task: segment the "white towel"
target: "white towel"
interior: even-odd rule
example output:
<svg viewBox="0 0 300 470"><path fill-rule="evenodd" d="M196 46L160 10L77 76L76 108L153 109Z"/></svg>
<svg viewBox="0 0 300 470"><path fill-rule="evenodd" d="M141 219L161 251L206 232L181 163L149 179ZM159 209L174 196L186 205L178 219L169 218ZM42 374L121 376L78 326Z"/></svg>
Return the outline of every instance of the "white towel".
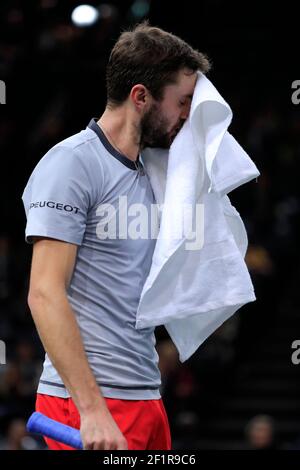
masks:
<svg viewBox="0 0 300 470"><path fill-rule="evenodd" d="M227 131L232 118L231 109L208 79L199 72L188 119L174 140L169 150L147 148L143 151L142 159L157 202L161 206L160 227L150 271L143 288L137 312L136 328L164 325L177 348L182 362L188 359L211 334L243 305L255 300L254 290L244 259L247 247L247 234L239 214L231 204L227 193L258 176L259 172L247 154ZM184 229L186 221L199 220L193 240ZM187 217L186 207L191 208L191 215Z"/></svg>

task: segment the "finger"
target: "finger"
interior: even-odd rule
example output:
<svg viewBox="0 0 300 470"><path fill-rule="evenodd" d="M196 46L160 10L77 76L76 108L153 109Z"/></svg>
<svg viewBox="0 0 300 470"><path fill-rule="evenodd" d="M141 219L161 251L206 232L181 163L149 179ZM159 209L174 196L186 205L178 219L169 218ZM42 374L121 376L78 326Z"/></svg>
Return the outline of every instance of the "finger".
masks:
<svg viewBox="0 0 300 470"><path fill-rule="evenodd" d="M93 450L93 444L91 443L87 443L83 444L83 450Z"/></svg>
<svg viewBox="0 0 300 470"><path fill-rule="evenodd" d="M105 447L105 443L102 441L98 441L93 444L93 450L109 450Z"/></svg>
<svg viewBox="0 0 300 470"><path fill-rule="evenodd" d="M128 445L127 441L122 441L120 442L119 442L116 448L116 450L128 450Z"/></svg>

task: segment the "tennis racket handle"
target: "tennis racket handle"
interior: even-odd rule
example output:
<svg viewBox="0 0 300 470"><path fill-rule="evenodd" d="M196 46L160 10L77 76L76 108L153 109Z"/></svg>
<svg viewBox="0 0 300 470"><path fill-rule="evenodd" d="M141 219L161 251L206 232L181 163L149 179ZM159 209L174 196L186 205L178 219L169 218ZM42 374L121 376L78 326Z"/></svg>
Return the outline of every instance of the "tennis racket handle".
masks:
<svg viewBox="0 0 300 470"><path fill-rule="evenodd" d="M80 432L76 429L58 422L38 412L34 412L29 419L27 423L27 428L28 432L32 433L41 434L47 437L77 449L83 449Z"/></svg>

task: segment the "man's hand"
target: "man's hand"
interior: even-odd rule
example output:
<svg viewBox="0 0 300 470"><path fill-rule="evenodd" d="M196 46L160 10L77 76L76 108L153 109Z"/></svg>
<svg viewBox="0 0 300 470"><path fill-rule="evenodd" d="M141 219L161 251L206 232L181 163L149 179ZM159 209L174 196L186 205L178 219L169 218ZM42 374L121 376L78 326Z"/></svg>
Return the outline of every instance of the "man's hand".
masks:
<svg viewBox="0 0 300 470"><path fill-rule="evenodd" d="M97 410L81 413L81 426L80 431L84 450L128 450L128 446L127 442L110 413L106 407L101 406Z"/></svg>

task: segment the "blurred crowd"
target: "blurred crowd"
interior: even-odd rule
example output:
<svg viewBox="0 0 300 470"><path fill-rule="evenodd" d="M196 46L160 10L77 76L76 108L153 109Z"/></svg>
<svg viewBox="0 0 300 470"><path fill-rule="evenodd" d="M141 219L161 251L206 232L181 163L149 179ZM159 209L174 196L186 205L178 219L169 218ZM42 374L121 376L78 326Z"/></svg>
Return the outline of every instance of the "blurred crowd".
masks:
<svg viewBox="0 0 300 470"><path fill-rule="evenodd" d="M34 407L36 389L43 362L43 349L36 333L27 302L31 249L24 241L25 217L21 200L22 191L33 168L46 151L60 140L86 127L91 117L100 115L105 103L104 81L105 65L109 51L121 28L141 18L132 16L131 1L112 2L100 23L85 29L72 25L69 12L76 1L39 0L29 3L14 1L0 3L0 77L7 85L7 106L1 108L0 125L1 187L3 196L0 203L2 222L0 230L0 339L6 343L6 364L0 364L0 449L45 449L42 439L26 434L25 423ZM262 174L259 178L230 194L231 201L242 215L249 237L249 247L246 259L255 288L258 301L245 307L216 331L186 363L180 364L176 350L163 328L157 328L157 348L159 352L162 377L162 393L170 419L174 449L199 447L212 418L222 406L223 397L243 375L243 363L251 364L257 345L262 345L271 327L284 321L284 314L298 310L299 254L298 246L300 201L298 180L300 156L300 126L299 109L291 103L288 81L275 101L261 89L249 90L246 86L256 82L233 76L231 84L220 67L216 66L211 75L232 107L234 115L231 131L255 162ZM234 441L239 443L239 448L261 450L282 449L300 449L300 412L299 427L281 434L280 419L289 422L289 415L283 416L280 410L272 415L259 408L245 409ZM206 47L217 65L219 56L226 54L230 63L230 49L225 51L213 42ZM300 320L295 316L292 324L299 329Z"/></svg>

